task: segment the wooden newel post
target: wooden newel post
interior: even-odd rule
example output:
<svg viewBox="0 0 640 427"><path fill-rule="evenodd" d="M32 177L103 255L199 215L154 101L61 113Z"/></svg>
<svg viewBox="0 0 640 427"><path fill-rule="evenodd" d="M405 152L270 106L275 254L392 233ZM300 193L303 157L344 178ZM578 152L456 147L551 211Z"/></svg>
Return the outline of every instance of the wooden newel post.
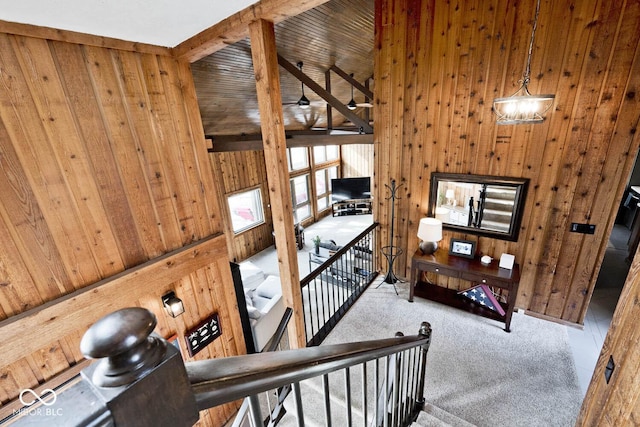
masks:
<svg viewBox="0 0 640 427"><path fill-rule="evenodd" d="M26 415L17 419L12 425L48 427L54 425L77 426L124 426L133 425L143 427L186 427L194 425L199 419L199 412L184 362L178 349L159 336L152 333L157 323L154 315L143 307L123 308L105 316L92 325L83 336L80 347L84 357L97 360L81 372L82 379L59 392L51 390L47 400L39 399L42 404L34 409L27 405Z"/></svg>
<svg viewBox="0 0 640 427"><path fill-rule="evenodd" d="M421 326L419 330L419 335L429 339L421 348L420 367L420 374L418 378L418 393L417 400L421 407L423 406L425 401L424 396L424 392L426 369L426 364L428 351L431 343L432 330L430 322L422 322Z"/></svg>
<svg viewBox="0 0 640 427"><path fill-rule="evenodd" d="M192 426L199 418L198 409L180 352L159 336L152 333L157 323L154 314L144 308L134 307L119 310L101 318L88 329L82 339L80 347L86 358L100 359L82 372L82 377L93 385L93 391L99 401L108 408L116 426L133 424L141 426Z"/></svg>

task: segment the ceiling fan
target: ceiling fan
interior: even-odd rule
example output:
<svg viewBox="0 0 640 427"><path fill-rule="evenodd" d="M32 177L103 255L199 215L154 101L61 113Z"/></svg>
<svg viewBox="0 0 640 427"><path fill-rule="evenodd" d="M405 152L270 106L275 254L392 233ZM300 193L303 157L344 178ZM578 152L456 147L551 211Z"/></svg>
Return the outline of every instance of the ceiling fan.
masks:
<svg viewBox="0 0 640 427"><path fill-rule="evenodd" d="M284 102L283 105L296 105L302 109L307 109L311 106L322 106L326 104L324 101L311 101L305 96L304 89L304 84L305 83L301 82L301 96L299 100L294 102ZM300 61L296 64L300 71L302 72L303 63L304 62Z"/></svg>
<svg viewBox="0 0 640 427"><path fill-rule="evenodd" d="M356 103L355 105L358 107L368 108L372 108L373 106L374 105L370 102L363 102L361 103Z"/></svg>
<svg viewBox="0 0 640 427"><path fill-rule="evenodd" d="M346 103L347 107L351 110L355 110L358 107L369 108L373 107L373 104L369 102L357 103L355 102L354 95L354 87L352 83L351 86L351 99L347 105ZM351 73L350 76L353 80L354 74L355 73Z"/></svg>
<svg viewBox="0 0 640 427"><path fill-rule="evenodd" d="M301 80L301 96L299 100L294 102L283 102L282 106L283 105L293 105L297 106L301 109L307 109L312 106L323 107L328 105L326 101L322 100L316 100L310 101L305 95L304 91L305 85ZM353 85L351 85L351 101L346 105L350 110L354 110L358 107L369 108L373 107L373 104L369 102L357 103L355 102L353 92ZM298 61L296 65L302 74L303 63L302 61ZM352 72L351 77L353 78L354 74Z"/></svg>

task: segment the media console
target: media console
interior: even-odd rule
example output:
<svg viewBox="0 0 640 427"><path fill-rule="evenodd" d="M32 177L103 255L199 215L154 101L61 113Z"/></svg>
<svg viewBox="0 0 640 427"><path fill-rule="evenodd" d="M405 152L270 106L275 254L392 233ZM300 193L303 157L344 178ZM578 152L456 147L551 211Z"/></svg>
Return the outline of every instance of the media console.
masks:
<svg viewBox="0 0 640 427"><path fill-rule="evenodd" d="M481 316L500 321L505 323L505 331L510 333L510 324L517 296L520 276L518 264L514 264L512 269L499 268L497 259L488 265L484 265L477 259L470 259L449 255L444 249L439 249L432 255L423 255L419 249L412 257L410 291L409 301L413 302L414 295L467 311ZM458 294L459 290L441 287L432 283L420 281L420 272L429 272L450 277L457 278L477 284L484 284L488 286L503 289L508 292L506 303L500 303L505 312L504 316L490 309L485 308L466 299Z"/></svg>
<svg viewBox="0 0 640 427"><path fill-rule="evenodd" d="M353 199L351 200L346 200L338 202L334 202L332 205L332 212L333 216L353 215L372 214L372 204L371 199Z"/></svg>

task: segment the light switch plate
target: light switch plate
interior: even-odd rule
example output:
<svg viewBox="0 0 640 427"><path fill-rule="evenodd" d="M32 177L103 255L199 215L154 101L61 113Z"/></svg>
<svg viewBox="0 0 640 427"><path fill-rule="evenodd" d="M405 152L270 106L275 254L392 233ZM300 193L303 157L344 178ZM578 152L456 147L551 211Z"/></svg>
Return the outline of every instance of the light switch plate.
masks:
<svg viewBox="0 0 640 427"><path fill-rule="evenodd" d="M573 232L585 234L594 234L595 232L595 226L594 224L590 224L572 223L571 226L570 231Z"/></svg>
<svg viewBox="0 0 640 427"><path fill-rule="evenodd" d="M218 314L214 312L211 316L194 328L188 331L184 336L189 354L192 357L222 334L220 328Z"/></svg>

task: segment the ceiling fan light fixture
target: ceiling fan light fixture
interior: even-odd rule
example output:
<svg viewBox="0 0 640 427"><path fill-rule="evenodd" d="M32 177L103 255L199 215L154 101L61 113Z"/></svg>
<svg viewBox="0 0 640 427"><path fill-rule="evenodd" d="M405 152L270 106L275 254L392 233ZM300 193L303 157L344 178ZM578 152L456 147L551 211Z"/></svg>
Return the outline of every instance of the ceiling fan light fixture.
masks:
<svg viewBox="0 0 640 427"><path fill-rule="evenodd" d="M493 110L497 117L496 123L501 125L512 124L529 124L542 123L544 120L544 114L552 107L555 96L554 94L531 95L528 89L528 85L530 81L530 75L531 59L540 6L540 0L538 0L532 30L526 66L521 85L517 91L509 97L495 98L493 102Z"/></svg>
<svg viewBox="0 0 640 427"><path fill-rule="evenodd" d="M354 99L354 91L353 84L351 84L351 99L347 105L346 105L349 110L355 110L357 106L357 105ZM354 73L351 73L350 76L352 78L354 77Z"/></svg>
<svg viewBox="0 0 640 427"><path fill-rule="evenodd" d="M309 100L304 94L304 84L305 83L301 82L301 89L302 95L297 104L301 109L308 109L310 105L310 101ZM296 63L298 68L299 68L300 72L302 72L303 63L304 62L300 61Z"/></svg>
<svg viewBox="0 0 640 427"><path fill-rule="evenodd" d="M300 99L298 100L297 105L302 109L308 109L310 105L310 102L308 98L303 93Z"/></svg>

